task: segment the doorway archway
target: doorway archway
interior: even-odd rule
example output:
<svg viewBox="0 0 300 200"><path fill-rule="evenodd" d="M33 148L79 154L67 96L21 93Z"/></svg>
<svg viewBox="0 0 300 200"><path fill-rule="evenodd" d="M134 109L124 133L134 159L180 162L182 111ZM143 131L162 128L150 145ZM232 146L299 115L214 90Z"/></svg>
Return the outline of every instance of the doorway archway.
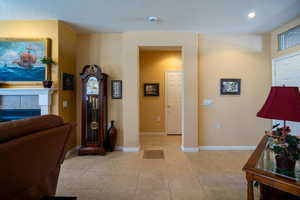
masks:
<svg viewBox="0 0 300 200"><path fill-rule="evenodd" d="M123 150L128 152L139 151L140 144L139 139L139 48L144 46L153 47L180 47L182 51L183 75L183 93L182 116L182 126L183 130L182 145L182 150L191 152L198 151L198 44L198 38L197 33L148 32L128 32L123 34L123 84L124 82L123 91L124 92L123 99L123 135L124 139Z"/></svg>

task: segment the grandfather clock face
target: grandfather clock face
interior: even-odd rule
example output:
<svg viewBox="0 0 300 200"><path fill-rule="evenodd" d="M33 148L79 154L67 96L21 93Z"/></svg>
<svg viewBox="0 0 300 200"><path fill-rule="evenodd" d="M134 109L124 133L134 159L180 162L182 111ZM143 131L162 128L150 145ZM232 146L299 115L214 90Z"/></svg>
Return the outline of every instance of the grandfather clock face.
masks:
<svg viewBox="0 0 300 200"><path fill-rule="evenodd" d="M89 77L89 78L86 85L86 89L87 95L98 95L99 93L99 82L96 77Z"/></svg>

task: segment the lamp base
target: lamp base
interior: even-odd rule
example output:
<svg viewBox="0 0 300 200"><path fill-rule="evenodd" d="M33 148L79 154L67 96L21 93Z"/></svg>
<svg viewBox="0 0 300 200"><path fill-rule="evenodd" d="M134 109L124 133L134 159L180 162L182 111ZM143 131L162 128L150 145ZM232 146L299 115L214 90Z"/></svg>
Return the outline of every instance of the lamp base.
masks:
<svg viewBox="0 0 300 200"><path fill-rule="evenodd" d="M276 162L276 170L277 172L285 175L294 177L295 175L295 168L296 162L294 160L290 160L287 156L281 155L277 155L275 156Z"/></svg>

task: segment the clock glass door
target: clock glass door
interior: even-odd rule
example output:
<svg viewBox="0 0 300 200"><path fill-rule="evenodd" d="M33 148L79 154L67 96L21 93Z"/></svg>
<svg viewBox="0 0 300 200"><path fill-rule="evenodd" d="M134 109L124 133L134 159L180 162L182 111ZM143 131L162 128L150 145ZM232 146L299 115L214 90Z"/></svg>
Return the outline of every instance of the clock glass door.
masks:
<svg viewBox="0 0 300 200"><path fill-rule="evenodd" d="M99 129L99 101L98 97L99 93L99 82L97 78L95 77L90 77L87 82L86 87L86 103L87 109L86 107L87 112L86 123L87 124L86 129L86 139L87 145L89 145L93 146L98 144L99 138L99 133L98 135Z"/></svg>

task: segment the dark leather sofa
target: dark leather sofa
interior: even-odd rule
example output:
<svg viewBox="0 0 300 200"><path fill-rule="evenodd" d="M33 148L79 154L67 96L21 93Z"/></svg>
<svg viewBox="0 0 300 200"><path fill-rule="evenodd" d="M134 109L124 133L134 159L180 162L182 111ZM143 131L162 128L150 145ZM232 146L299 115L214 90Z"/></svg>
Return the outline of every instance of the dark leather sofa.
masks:
<svg viewBox="0 0 300 200"><path fill-rule="evenodd" d="M64 123L62 118L54 115L47 115L26 119L0 123L0 200L38 200L48 196L55 196L60 167L64 159L67 149L67 147L70 136L74 131L75 124L68 123Z"/></svg>

